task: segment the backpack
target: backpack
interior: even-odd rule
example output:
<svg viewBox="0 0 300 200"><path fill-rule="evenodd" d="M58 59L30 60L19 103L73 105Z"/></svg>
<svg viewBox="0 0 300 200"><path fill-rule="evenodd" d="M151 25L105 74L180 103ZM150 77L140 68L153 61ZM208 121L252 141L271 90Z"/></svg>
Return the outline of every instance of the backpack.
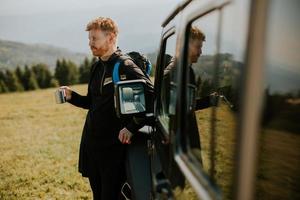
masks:
<svg viewBox="0 0 300 200"><path fill-rule="evenodd" d="M138 52L134 52L134 51L120 56L119 61L116 62L113 69L113 73L112 80L114 84L115 84L120 81L119 68L120 64L126 60L129 59L133 61L142 71L147 77L149 77L152 67L151 63L148 58L144 55L143 55Z"/></svg>

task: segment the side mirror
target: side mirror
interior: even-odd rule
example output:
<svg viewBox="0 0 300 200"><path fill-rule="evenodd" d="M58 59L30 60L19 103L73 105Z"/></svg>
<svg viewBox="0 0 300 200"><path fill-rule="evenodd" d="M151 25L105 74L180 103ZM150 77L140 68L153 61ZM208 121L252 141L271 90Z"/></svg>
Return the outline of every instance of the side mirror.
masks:
<svg viewBox="0 0 300 200"><path fill-rule="evenodd" d="M132 115L137 114L146 113L146 107L145 88L146 84L145 80L140 79L136 80L121 81L115 84L115 106L117 114L119 117L123 115Z"/></svg>

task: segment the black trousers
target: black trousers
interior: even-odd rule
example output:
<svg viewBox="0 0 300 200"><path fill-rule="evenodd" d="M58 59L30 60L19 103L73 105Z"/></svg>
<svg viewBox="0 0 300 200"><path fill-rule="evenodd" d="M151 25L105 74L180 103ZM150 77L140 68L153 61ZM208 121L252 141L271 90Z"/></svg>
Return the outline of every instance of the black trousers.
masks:
<svg viewBox="0 0 300 200"><path fill-rule="evenodd" d="M121 193L121 189L122 185L125 181L125 150L124 145L116 145L111 147L105 148L100 151L90 155L88 158L89 172L89 180L90 184L93 194L93 200L116 200L123 199Z"/></svg>

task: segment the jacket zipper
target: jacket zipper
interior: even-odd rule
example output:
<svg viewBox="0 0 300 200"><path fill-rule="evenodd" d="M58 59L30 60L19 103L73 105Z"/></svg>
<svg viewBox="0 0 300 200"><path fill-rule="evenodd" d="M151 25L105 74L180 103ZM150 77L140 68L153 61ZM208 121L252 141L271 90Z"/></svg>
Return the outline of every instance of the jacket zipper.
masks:
<svg viewBox="0 0 300 200"><path fill-rule="evenodd" d="M102 96L103 90L104 79L106 72L106 65L102 65L104 66L104 70L101 81L100 89L100 93Z"/></svg>

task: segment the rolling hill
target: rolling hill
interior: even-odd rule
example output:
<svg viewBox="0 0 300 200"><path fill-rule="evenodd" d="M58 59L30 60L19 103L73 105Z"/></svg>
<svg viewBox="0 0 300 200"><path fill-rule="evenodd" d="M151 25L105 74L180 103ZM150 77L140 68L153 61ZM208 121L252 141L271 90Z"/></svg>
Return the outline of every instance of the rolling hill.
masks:
<svg viewBox="0 0 300 200"><path fill-rule="evenodd" d="M56 61L58 59L63 59L61 58L69 59L78 64L82 62L84 58L89 55L81 53L77 53L66 49L48 45L42 44L27 44L18 42L10 41L0 40L0 68L7 68L14 69L18 65L22 68L25 64L30 66L30 65L42 62L48 65L51 71L54 70Z"/></svg>

